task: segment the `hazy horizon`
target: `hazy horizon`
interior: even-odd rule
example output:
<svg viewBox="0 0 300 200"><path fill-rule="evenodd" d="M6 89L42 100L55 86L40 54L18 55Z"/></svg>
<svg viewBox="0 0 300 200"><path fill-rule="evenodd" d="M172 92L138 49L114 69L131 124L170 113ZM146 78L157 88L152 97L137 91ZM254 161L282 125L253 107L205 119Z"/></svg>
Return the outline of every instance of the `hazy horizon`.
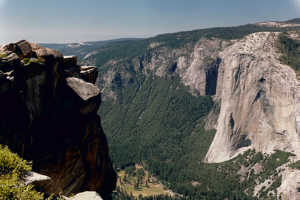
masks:
<svg viewBox="0 0 300 200"><path fill-rule="evenodd" d="M264 21L279 21L297 18L300 13L300 0L255 0L248 2L237 0L226 1L220 0L203 1L193 0L186 2L178 0L166 0L162 2L155 0L150 1L144 0L133 0L129 2L120 0L92 0L88 1L70 0L60 1L56 0L50 1L26 0L0 0L0 44L25 39L32 42L43 43L70 43L77 42L98 41L122 38L140 38L151 37L159 34L215 27L233 26Z"/></svg>

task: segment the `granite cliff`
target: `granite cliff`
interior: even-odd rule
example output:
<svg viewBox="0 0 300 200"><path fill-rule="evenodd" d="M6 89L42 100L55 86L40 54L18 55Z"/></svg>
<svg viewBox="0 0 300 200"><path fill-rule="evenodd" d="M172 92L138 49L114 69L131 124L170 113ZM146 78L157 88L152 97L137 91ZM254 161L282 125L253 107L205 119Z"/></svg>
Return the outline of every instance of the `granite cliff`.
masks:
<svg viewBox="0 0 300 200"><path fill-rule="evenodd" d="M101 102L101 92L95 84L98 72L95 67L77 65L76 57L65 57L56 51L23 41L3 46L0 51L0 128L1 132L0 143L8 146L24 158L33 162L33 170L50 177L51 181L47 182L41 186L44 191L51 193L60 193L67 195L89 190L99 192L104 199L108 199L115 187L116 175L111 164L106 137L101 126L101 120L97 112Z"/></svg>
<svg viewBox="0 0 300 200"><path fill-rule="evenodd" d="M207 162L222 162L230 159L242 151L248 148L253 148L261 152L270 153L276 149L292 152L299 156L300 154L299 144L300 140L297 130L298 102L298 82L294 70L288 66L281 63L279 60L280 55L276 47L276 43L279 33L273 33L264 32L252 34L237 42L233 45L220 52L219 56L222 61L219 68L219 72L216 97L220 103L221 108L216 127L217 133L215 138L206 157Z"/></svg>
<svg viewBox="0 0 300 200"><path fill-rule="evenodd" d="M217 88L215 100L220 103L220 108L215 127L217 132L215 137L206 156L205 161L210 163L223 162L231 159L246 150L250 149L254 149L258 152L270 154L276 150L280 150L293 153L295 155L292 160L299 160L300 152L299 117L299 83L297 79L295 71L289 66L283 64L280 60L280 54L276 46L278 39L279 33L262 32L249 35L236 43L220 52L219 56L222 61L219 68ZM299 187L299 183L300 177L298 172L285 167L283 173L283 183L279 189L282 198L297 199L299 195L297 191Z"/></svg>

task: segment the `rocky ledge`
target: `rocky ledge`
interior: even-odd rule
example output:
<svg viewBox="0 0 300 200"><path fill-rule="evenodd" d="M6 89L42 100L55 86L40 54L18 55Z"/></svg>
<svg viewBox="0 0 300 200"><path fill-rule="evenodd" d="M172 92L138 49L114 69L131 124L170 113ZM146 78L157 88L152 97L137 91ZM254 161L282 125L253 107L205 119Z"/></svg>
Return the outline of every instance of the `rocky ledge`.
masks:
<svg viewBox="0 0 300 200"><path fill-rule="evenodd" d="M33 170L50 177L51 181L46 182L41 187L44 192L59 193L66 195L86 191L97 191L105 199L109 199L116 182L116 176L109 157L107 141L102 129L100 117L97 112L101 102L100 91L95 84L98 72L96 67L85 66L81 67L77 65L77 59L73 56L65 57L57 51L24 41L1 46L0 53L0 131L0 143L7 145L14 151L28 160L33 160Z"/></svg>

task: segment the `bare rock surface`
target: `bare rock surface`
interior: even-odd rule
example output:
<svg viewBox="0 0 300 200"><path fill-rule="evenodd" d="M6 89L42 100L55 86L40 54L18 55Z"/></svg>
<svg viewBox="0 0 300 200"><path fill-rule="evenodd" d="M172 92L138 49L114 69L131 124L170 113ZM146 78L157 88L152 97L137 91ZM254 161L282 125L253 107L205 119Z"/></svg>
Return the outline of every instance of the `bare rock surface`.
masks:
<svg viewBox="0 0 300 200"><path fill-rule="evenodd" d="M281 185L278 189L278 193L282 200L283 199L296 200L300 199L300 191L299 193L300 185L300 171L288 168L283 172L282 184Z"/></svg>
<svg viewBox="0 0 300 200"><path fill-rule="evenodd" d="M68 195L89 190L98 192L105 199L109 198L116 185L116 176L109 157L107 140L101 126L100 116L96 115L101 102L100 90L94 84L97 74L97 68L83 68L86 74L90 74L89 70L93 71L93 78L82 79L80 66L74 66L73 77L65 71L66 67L62 54L54 50L42 47L36 44L32 44L26 41L21 41L6 45L0 49L0 128L1 132L0 143L8 146L15 152L26 159L33 161L33 170L39 174L32 173L28 178L27 182L46 178L42 174L52 179L48 181L43 181L39 186L44 192ZM72 57L70 63L75 64L76 58Z"/></svg>
<svg viewBox="0 0 300 200"><path fill-rule="evenodd" d="M183 56L178 58L178 73L181 78L183 84L190 87L191 91L196 91L200 93L200 95L214 95L215 93L219 65L221 61L218 57L219 51L223 49L227 45L224 41L217 39L201 39L195 46L192 52L189 57Z"/></svg>
<svg viewBox="0 0 300 200"><path fill-rule="evenodd" d="M81 66L80 69L80 74L81 78L88 82L90 82L94 84L95 84L98 77L98 71L96 67L94 66Z"/></svg>
<svg viewBox="0 0 300 200"><path fill-rule="evenodd" d="M83 100L87 100L94 97L99 95L100 93L100 89L99 91L98 87L93 84L89 83L77 78L71 77L66 79L67 81L68 86L70 86Z"/></svg>
<svg viewBox="0 0 300 200"><path fill-rule="evenodd" d="M217 133L206 157L206 162L222 162L230 159L246 149L253 148L261 152L271 153L276 149L292 152L299 156L300 154L300 145L299 134L296 129L296 120L298 103L297 100L297 92L298 84L295 73L290 67L280 63L275 45L278 33L256 33L250 35L224 50L220 55L222 62L220 65L217 90L217 97L221 99L220 112L217 125Z"/></svg>
<svg viewBox="0 0 300 200"><path fill-rule="evenodd" d="M99 194L98 194L95 192L82 192L84 193L80 193L76 195L73 197L69 198L65 197L65 200L102 200L102 199Z"/></svg>
<svg viewBox="0 0 300 200"><path fill-rule="evenodd" d="M67 67L77 66L77 57L75 56L64 56L63 58L64 62L64 66Z"/></svg>
<svg viewBox="0 0 300 200"><path fill-rule="evenodd" d="M31 184L35 182L47 181L51 180L51 178L47 176L34 172L30 172L25 176L24 181L24 182L26 185Z"/></svg>
<svg viewBox="0 0 300 200"><path fill-rule="evenodd" d="M300 100L300 85L293 69L279 61L279 54L276 47L276 43L279 33L262 32L252 34L236 42L231 46L220 52L219 56L222 61L219 66L216 94L215 101L220 102L220 108L218 117L215 127L217 131L214 139L205 158L205 162L212 163L218 163L226 161L249 149L254 149L258 152L262 152L270 154L277 150L295 153L294 160L300 160ZM296 170L291 170L286 164L280 173L282 176L282 183L276 194L284 199L299 199L299 193L300 173ZM265 182L256 186L255 194L262 188L270 185L273 181L267 180ZM211 116L217 116L215 115L213 110ZM208 129L214 126L208 125Z"/></svg>

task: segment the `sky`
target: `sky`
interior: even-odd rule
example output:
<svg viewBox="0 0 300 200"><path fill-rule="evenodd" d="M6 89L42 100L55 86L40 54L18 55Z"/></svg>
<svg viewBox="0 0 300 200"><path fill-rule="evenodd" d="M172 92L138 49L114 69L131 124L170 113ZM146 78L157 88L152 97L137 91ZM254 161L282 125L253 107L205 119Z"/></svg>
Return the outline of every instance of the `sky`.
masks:
<svg viewBox="0 0 300 200"><path fill-rule="evenodd" d="M211 27L232 26L271 20L285 20L300 17L300 0L0 0L0 44L25 39L33 42L62 43L92 41L104 40L117 38L140 37L148 37L163 33L177 32Z"/></svg>

